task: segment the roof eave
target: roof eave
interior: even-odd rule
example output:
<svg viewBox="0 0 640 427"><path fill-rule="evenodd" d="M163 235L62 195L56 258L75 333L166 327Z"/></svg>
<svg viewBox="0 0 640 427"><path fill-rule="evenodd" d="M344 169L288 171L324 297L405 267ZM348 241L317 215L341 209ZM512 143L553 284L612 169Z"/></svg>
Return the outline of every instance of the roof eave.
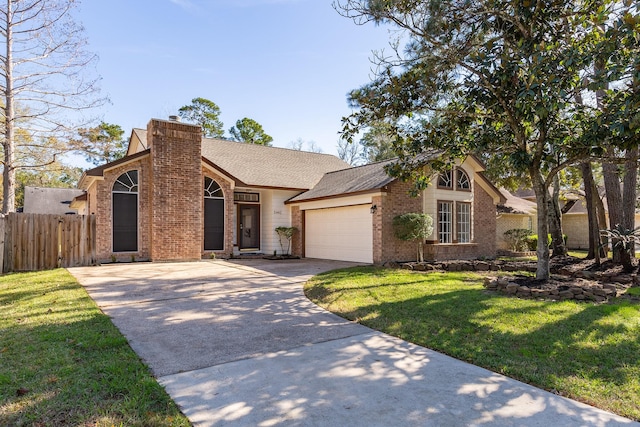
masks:
<svg viewBox="0 0 640 427"><path fill-rule="evenodd" d="M288 204L294 204L311 202L332 199L346 197L361 195L366 194L373 194L381 192L386 192L385 185L378 188L363 190L352 192L335 194L333 195L321 196L307 199L297 200L292 200L300 195L295 196L288 200L283 203Z"/></svg>

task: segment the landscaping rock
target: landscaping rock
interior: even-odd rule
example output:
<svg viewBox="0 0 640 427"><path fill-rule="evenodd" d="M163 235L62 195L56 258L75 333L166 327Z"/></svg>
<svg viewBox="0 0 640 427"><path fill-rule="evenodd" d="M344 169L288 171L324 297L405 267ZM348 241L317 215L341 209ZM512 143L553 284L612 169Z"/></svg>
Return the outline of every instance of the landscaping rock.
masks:
<svg viewBox="0 0 640 427"><path fill-rule="evenodd" d="M574 276L578 278L582 278L586 279L591 280L595 279L595 273L589 271L584 270L576 272ZM568 274L569 277L572 274Z"/></svg>
<svg viewBox="0 0 640 427"><path fill-rule="evenodd" d="M474 266L475 271L488 271L490 268L490 264L486 262L480 261L479 261L475 263Z"/></svg>
<svg viewBox="0 0 640 427"><path fill-rule="evenodd" d="M426 268L425 264L421 263L414 263L413 265L412 263L413 270L418 271L425 271L426 269Z"/></svg>
<svg viewBox="0 0 640 427"><path fill-rule="evenodd" d="M612 283L613 282L625 284L629 284L633 283L631 276L627 275L618 275L620 276L615 276L611 278Z"/></svg>
<svg viewBox="0 0 640 427"><path fill-rule="evenodd" d="M564 290L566 291L560 291L558 295L561 299L573 299L575 294L569 290Z"/></svg>
<svg viewBox="0 0 640 427"><path fill-rule="evenodd" d="M505 291L510 294L514 294L518 291L519 287L519 285L511 283L510 283L505 287Z"/></svg>
<svg viewBox="0 0 640 427"><path fill-rule="evenodd" d="M593 290L592 288L592 293L597 296L601 296L604 297L607 295L607 291L605 289L601 288L594 288Z"/></svg>

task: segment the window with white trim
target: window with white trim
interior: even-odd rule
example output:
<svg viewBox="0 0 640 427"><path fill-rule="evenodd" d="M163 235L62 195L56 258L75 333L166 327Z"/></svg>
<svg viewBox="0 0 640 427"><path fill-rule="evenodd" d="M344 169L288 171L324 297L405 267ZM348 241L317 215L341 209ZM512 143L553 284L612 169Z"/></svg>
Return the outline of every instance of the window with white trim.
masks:
<svg viewBox="0 0 640 427"><path fill-rule="evenodd" d="M453 239L453 202L449 201L438 201L438 239L439 243L452 243Z"/></svg>
<svg viewBox="0 0 640 427"><path fill-rule="evenodd" d="M457 222L457 239L458 243L471 243L471 203L465 202L459 202L456 204Z"/></svg>

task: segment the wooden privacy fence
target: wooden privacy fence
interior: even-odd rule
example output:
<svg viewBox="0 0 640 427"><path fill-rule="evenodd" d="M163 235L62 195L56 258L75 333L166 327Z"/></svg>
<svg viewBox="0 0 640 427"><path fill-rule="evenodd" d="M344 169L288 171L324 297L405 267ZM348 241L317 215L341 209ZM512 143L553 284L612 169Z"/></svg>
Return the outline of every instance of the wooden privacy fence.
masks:
<svg viewBox="0 0 640 427"><path fill-rule="evenodd" d="M3 272L34 271L63 267L69 267L95 264L96 255L96 224L94 215L55 215L39 214L11 213L0 218L0 263Z"/></svg>

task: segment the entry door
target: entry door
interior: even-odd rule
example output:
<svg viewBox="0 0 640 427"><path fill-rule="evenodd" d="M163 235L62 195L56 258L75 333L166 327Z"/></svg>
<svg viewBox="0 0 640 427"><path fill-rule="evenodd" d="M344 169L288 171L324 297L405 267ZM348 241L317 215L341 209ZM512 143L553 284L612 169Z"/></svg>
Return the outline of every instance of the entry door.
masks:
<svg viewBox="0 0 640 427"><path fill-rule="evenodd" d="M260 209L259 205L239 205L239 225L238 223L239 247L240 250L259 250L260 246Z"/></svg>

